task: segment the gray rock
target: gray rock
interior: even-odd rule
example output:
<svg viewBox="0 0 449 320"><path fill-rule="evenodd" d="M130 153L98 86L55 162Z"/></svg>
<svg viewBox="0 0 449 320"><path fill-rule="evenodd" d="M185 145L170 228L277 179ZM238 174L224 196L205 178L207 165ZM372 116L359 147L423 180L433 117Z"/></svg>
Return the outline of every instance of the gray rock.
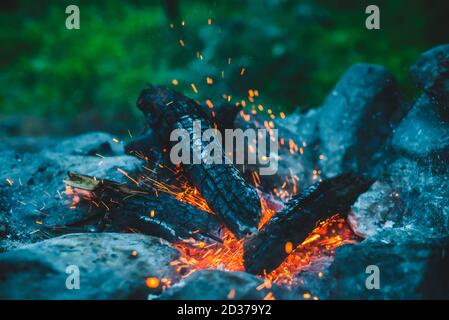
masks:
<svg viewBox="0 0 449 320"><path fill-rule="evenodd" d="M385 228L404 227L409 228L438 237L443 237L449 235L449 177L447 173L439 174L434 172L431 167L406 158L400 158L388 167L388 173L370 188L367 193L361 195L353 207L349 219L354 229L363 236L373 236Z"/></svg>
<svg viewBox="0 0 449 320"><path fill-rule="evenodd" d="M377 181L372 185L368 191L359 197L352 207L347 219L355 233L365 238L370 237L387 228L391 228L401 224L404 217L405 205L402 200L398 191L386 182Z"/></svg>
<svg viewBox="0 0 449 320"><path fill-rule="evenodd" d="M179 252L164 241L158 238L135 234L124 234L103 233L99 234L73 234L51 239L23 247L0 255L0 299L144 299L150 294L156 294L161 292L161 285L153 289L146 287L145 282L148 277L165 278L176 281L178 276L174 269L170 266L170 262L179 257ZM80 289L69 290L66 286L67 277L66 268L72 265L77 266L79 270L80 282ZM134 250L138 253L135 257L131 254Z"/></svg>
<svg viewBox="0 0 449 320"><path fill-rule="evenodd" d="M328 299L330 294L330 290L329 281L326 279L329 273L329 269L333 262L333 257L327 256L318 259L314 261L308 266L303 268L297 276L297 280L300 286L292 289L301 295L305 292L310 294L311 298L316 297L321 300Z"/></svg>
<svg viewBox="0 0 449 320"><path fill-rule="evenodd" d="M404 118L395 130L391 140L390 157L395 158L386 168L380 180L372 186L368 192L362 195L354 205L349 219L355 231L364 237L371 236L386 228L397 227L410 227L439 236L449 235L449 123L444 120L439 113L436 104L427 94L423 94Z"/></svg>
<svg viewBox="0 0 449 320"><path fill-rule="evenodd" d="M426 243L418 242L412 237L405 237L395 232L396 242L386 242L367 241L353 245L347 245L337 249L335 260L326 279L331 283L331 291L330 298L335 299L449 299L449 277L447 271L449 264L449 259L446 253L449 248L448 239L441 239ZM366 286L367 278L373 273L366 273L366 267L375 264L379 269L380 288L368 290Z"/></svg>
<svg viewBox="0 0 449 320"><path fill-rule="evenodd" d="M44 229L50 227L73 224L90 218L96 213L92 210L87 210L83 208L70 209L71 200L65 193L65 187L63 181L67 176L68 170L101 178L124 182L129 180L116 169L120 168L132 175L137 174L141 169L143 164L139 159L122 154L108 157L101 157L89 154L101 150L104 139L97 140L98 144L85 143L83 148L76 148L78 141L87 139L88 135L82 135L83 139L78 137L64 141L53 148L43 150L37 153L19 153L10 150L2 153L0 156L2 164L0 171L1 182L0 187L0 214L6 217L9 239L30 242L44 239L50 236ZM106 134L99 134L102 138L109 139ZM5 251L4 245L0 242L0 246ZM6 178L13 184L6 183ZM98 133L92 135L98 138Z"/></svg>
<svg viewBox="0 0 449 320"><path fill-rule="evenodd" d="M285 299L290 297L290 292L273 284L270 289L264 288L258 291L256 288L263 283L263 280L253 275L243 272L231 272L216 270L204 270L196 272L165 291L159 298L162 300L225 300L234 299L262 300L270 291L276 299ZM230 291L234 291L233 299Z"/></svg>
<svg viewBox="0 0 449 320"><path fill-rule="evenodd" d="M0 239L7 235L7 222L6 217L5 215L0 213Z"/></svg>
<svg viewBox="0 0 449 320"><path fill-rule="evenodd" d="M66 139L59 143L50 150L53 152L76 155L93 156L98 154L103 156L122 155L124 152L124 146L116 139L117 143L112 140L117 138L110 134L102 132L91 132Z"/></svg>
<svg viewBox="0 0 449 320"><path fill-rule="evenodd" d="M449 148L449 122L443 119L439 113L435 104L429 96L424 93L418 100L410 111L397 127L393 136L392 143L393 147L400 152L404 153L408 156L418 158L433 158L433 162L438 157L448 162Z"/></svg>
<svg viewBox="0 0 449 320"><path fill-rule="evenodd" d="M320 152L325 157L321 163L322 171L325 176L331 177L350 170L361 173L370 172L374 165L382 160L382 147L392 131L392 124L400 114L404 113L404 107L400 102L396 80L392 74L382 67L368 64L356 64L346 72L326 99L320 110L319 123L320 145Z"/></svg>
<svg viewBox="0 0 449 320"><path fill-rule="evenodd" d="M419 87L423 89L426 93L436 101L443 117L449 120L449 70L449 44L445 44L436 47L422 54L415 64L411 67L411 73L412 77Z"/></svg>

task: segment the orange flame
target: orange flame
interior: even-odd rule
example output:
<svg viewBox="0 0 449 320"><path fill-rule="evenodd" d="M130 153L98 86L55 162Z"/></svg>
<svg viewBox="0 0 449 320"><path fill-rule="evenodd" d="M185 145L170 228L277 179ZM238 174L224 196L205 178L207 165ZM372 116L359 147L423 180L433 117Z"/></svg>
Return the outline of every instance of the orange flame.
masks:
<svg viewBox="0 0 449 320"><path fill-rule="evenodd" d="M350 243L355 242L356 237L344 219L337 214L324 221L319 223L317 226L303 243L297 247L291 250L291 254L274 270L271 273L263 275L266 280L280 284L289 285L295 284L296 277L301 271L305 267L309 265L320 257L333 255L337 247L345 243ZM178 260L172 262L172 266L176 266L178 272L185 277L196 271L204 269L217 269L231 271L244 271L243 246L244 239L239 240L235 238L229 230L225 229L222 243L208 244L191 239L174 245L182 252L182 257ZM266 200L262 198L261 202L262 206L262 218L259 225L259 229L275 214L275 210L271 208Z"/></svg>

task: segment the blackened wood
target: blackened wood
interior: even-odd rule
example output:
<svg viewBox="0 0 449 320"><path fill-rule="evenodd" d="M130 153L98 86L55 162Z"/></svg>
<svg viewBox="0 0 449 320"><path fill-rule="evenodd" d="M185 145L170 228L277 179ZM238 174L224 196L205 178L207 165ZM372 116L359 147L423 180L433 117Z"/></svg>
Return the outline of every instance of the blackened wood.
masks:
<svg viewBox="0 0 449 320"><path fill-rule="evenodd" d="M334 178L328 179L313 185L289 201L282 210L275 214L262 228L258 234L246 239L244 246L244 256L246 271L255 274L261 274L265 271L270 272L276 268L288 255L285 250L285 244L291 241L294 249L304 241L317 225L318 221L323 221L338 213L344 218L351 206L360 194L364 193L372 184L371 180L349 174L345 174Z"/></svg>
<svg viewBox="0 0 449 320"><path fill-rule="evenodd" d="M69 180L64 182L73 188L91 191L94 198L101 208L108 208L108 216L114 224L133 228L143 233L160 237L173 242L185 240L191 238L201 241L210 242L221 241L221 225L213 215L189 204L181 201L168 194L148 191L142 191L142 188L118 183L107 180L97 180L91 177L73 173L69 173Z"/></svg>
<svg viewBox="0 0 449 320"><path fill-rule="evenodd" d="M158 142L158 136L154 133L152 129L147 127L142 134L132 138L131 140L127 142L124 148L126 153L141 158L146 158L151 161L160 161L164 162L164 165L171 167L171 165L163 155L160 145ZM211 123L216 124L221 133L224 134L225 130L234 128L234 123L237 113L242 109L229 103L220 103L212 109L202 104L202 116Z"/></svg>
<svg viewBox="0 0 449 320"><path fill-rule="evenodd" d="M236 237L241 238L247 234L257 231L257 226L261 216L261 210L260 201L256 190L245 181L236 167L231 164L206 164L202 161L201 164L182 164L183 171L192 185L198 188L211 209L223 223ZM202 132L214 126L204 117L204 111L198 103L172 90L160 86L152 87L152 86L142 91L137 103L138 107L145 113L149 125L159 137L160 142L171 147L176 142L169 142L170 135L173 129L185 129L189 134L193 145L200 145L202 150L206 145L200 138L194 142L193 129L193 123L200 120ZM226 157L222 150L222 160Z"/></svg>
<svg viewBox="0 0 449 320"><path fill-rule="evenodd" d="M223 135L225 129L231 129L235 128L234 123L237 117L237 114L243 109L239 104L239 106L226 102L217 104L211 109L206 105L202 105L204 117L208 120L213 124L216 124L218 128Z"/></svg>
<svg viewBox="0 0 449 320"><path fill-rule="evenodd" d="M142 156L154 160L161 158L161 151L156 140L156 136L154 134L151 129L146 129L144 133L138 136L127 142L124 149L127 154L133 155L142 158Z"/></svg>

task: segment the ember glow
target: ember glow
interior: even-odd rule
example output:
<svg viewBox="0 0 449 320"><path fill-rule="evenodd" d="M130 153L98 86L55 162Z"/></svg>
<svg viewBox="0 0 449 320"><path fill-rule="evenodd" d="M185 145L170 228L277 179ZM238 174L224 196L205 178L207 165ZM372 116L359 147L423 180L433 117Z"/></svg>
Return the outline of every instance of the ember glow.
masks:
<svg viewBox="0 0 449 320"><path fill-rule="evenodd" d="M333 256L337 247L343 244L356 242L357 238L345 220L337 213L325 221L318 222L315 228L303 243L296 247L293 243L288 241L284 244L287 257L275 270L261 277L265 280L256 290L270 289L272 283L288 286L298 285L298 276L304 268L309 266L319 259ZM223 227L221 238L221 242L208 243L190 238L174 244L181 252L181 257L170 263L183 278L197 271L207 269L215 269L231 271L245 271L244 262L244 239L238 239L227 229ZM199 208L207 214L214 214L196 187L190 185L182 174L182 170L178 165L174 168L153 161L136 150L135 155L148 163L153 162L155 168L163 170L166 175L174 177L169 184L159 177L157 170L144 166L146 173L138 178L131 178L124 170L118 169L121 173L138 186L144 186L158 193L160 192L169 194L178 200ZM269 194L261 192L261 180L256 171L251 173L253 184L259 192L259 196L261 200L262 216L258 226L259 231L282 207L284 203L298 192L300 182L298 176L294 172L294 168L290 168L289 173L279 184L274 186ZM275 127L273 110L255 101L259 96L259 91L255 89L249 89L247 99L242 99L236 102L236 106L241 105L244 109L239 112L242 119L246 122L251 122L257 128L265 128L270 134ZM307 143L281 137L279 141L280 146L287 151L288 156L293 157L300 163L302 157L307 150ZM69 189L67 193L73 195L73 207L79 202L81 197L95 202L86 195ZM148 287L153 288L160 285L156 278L148 278L146 283ZM313 171L312 180L320 180L321 172L318 168ZM209 110L214 110L214 103L206 98L205 104ZM167 279L161 279L162 288L167 288L172 283ZM190 86L194 93L199 93L196 85L192 82ZM223 99L231 102L231 95L223 94ZM212 84L214 79L207 77L206 84ZM285 119L285 113L280 112L279 119ZM156 213L151 209L148 214L153 217ZM261 119L256 116L260 113L265 113ZM173 80L172 85L178 85L178 80ZM305 299L311 298L311 294L306 294ZM318 159L323 160L325 155L320 155ZM230 300L235 293L229 292ZM269 292L265 298L272 299ZM184 42L180 39L180 44L184 47ZM241 76L246 71L242 67ZM199 51L196 56L200 57Z"/></svg>
<svg viewBox="0 0 449 320"><path fill-rule="evenodd" d="M336 248L345 243L352 243L356 241L356 237L344 219L337 214L327 220L319 222L317 226L303 243L296 248L289 248L291 254L285 259L283 263L270 273L263 275L266 281L288 286L296 284L296 277L304 268L320 258L333 255ZM217 269L231 271L245 271L243 256L243 245L244 239L239 240L234 237L229 231L225 229L222 243L214 244L208 244L190 239L174 245L183 253L181 258L171 263L182 276L186 277L196 271L204 269ZM274 210L269 208L266 201L262 198L262 217L259 229L275 214Z"/></svg>
<svg viewBox="0 0 449 320"><path fill-rule="evenodd" d="M316 227L302 244L295 248L290 241L284 244L287 257L276 269L269 273L263 275L264 281L258 290L271 287L271 282L286 286L294 286L299 284L298 276L304 268L309 266L320 258L333 256L337 247L346 243L353 243L357 241L357 237L350 228L346 221L337 214L325 221L318 222ZM174 244L181 252L181 257L170 263L183 278L199 270L208 269L215 269L231 271L245 271L243 254L244 250L244 239L238 240L230 231L223 227L221 242L213 243L207 243L190 238ZM160 180L156 171L144 166L148 173L134 179L121 169L117 169L131 181L137 185L145 186L155 191L169 194L178 200L199 208L207 214L214 214L198 190L190 185L179 167L172 169L157 163L156 167L166 171L175 178L173 182L167 183ZM285 177L284 182L270 194L259 191L259 196L261 200L262 216L258 226L259 230L281 209L284 201L288 201L297 191L298 178L290 169L290 175ZM72 196L72 207L75 207L82 198L99 206L91 196L90 192L67 187L66 193ZM293 156L300 157L303 153L304 143L301 147L289 138L287 147ZM147 278L147 287L154 288L161 284L154 278ZM260 188L260 178L256 172L252 172L253 183L256 188ZM171 283L168 279L161 279L163 289L169 287ZM319 170L313 170L314 180L318 179L320 174ZM142 155L136 154L147 162L152 162ZM272 126L268 122L263 125L269 130ZM154 216L154 209L148 215ZM249 95L256 96L253 90ZM249 118L249 115L243 114Z"/></svg>

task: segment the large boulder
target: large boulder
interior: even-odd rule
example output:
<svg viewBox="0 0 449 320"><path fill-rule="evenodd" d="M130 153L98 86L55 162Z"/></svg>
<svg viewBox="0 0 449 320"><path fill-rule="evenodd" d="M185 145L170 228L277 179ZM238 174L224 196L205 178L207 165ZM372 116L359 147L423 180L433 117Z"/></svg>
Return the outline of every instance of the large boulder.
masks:
<svg viewBox="0 0 449 320"><path fill-rule="evenodd" d="M448 238L422 242L423 238L418 238L415 233L410 234L400 230L391 230L389 235L381 235L380 240L375 238L353 245L347 245L337 249L335 260L325 281L331 282L330 298L335 299L449 299L449 276L447 272L449 265L449 256L445 253L449 248ZM376 266L378 268L379 282L380 287L377 289L369 286L376 283L367 277L374 274Z"/></svg>
<svg viewBox="0 0 449 320"><path fill-rule="evenodd" d="M172 247L166 242L158 238L136 234L125 234L101 233L99 234L71 234L25 246L19 249L0 254L0 299L146 299L149 294L157 294L161 292L163 284L162 278L175 282L179 276L169 262L179 258L179 251ZM70 285L76 284L68 277L75 272L67 267L79 269L79 289L74 289ZM151 288L146 286L146 278L157 278L160 284ZM67 280L72 289L68 289L66 285Z"/></svg>
<svg viewBox="0 0 449 320"><path fill-rule="evenodd" d="M394 159L385 169L378 182L373 185L368 192L360 196L358 200L353 206L349 219L355 230L364 237L373 236L386 228L406 227L440 237L449 235L449 122L441 108L442 104L449 104L442 101L447 91L447 86L449 62L449 45L435 48L423 54L411 69L412 76L420 87L425 91L419 98L408 113L400 122L394 131L389 148L390 158Z"/></svg>
<svg viewBox="0 0 449 320"><path fill-rule="evenodd" d="M372 236L386 228L399 227L407 227L436 236L441 237L449 235L449 177L447 173L437 173L433 171L432 167L421 164L416 161L406 158L400 158L389 166L387 174L370 188L367 193L361 195L353 206L349 218L356 231L364 237Z"/></svg>
<svg viewBox="0 0 449 320"><path fill-rule="evenodd" d="M380 179L365 194L361 195L353 207L349 218L357 232L363 236L372 236L385 228L407 226L440 236L449 235L449 123L441 116L435 103L427 94L423 94L394 131L389 150L395 159L387 167Z"/></svg>
<svg viewBox="0 0 449 320"><path fill-rule="evenodd" d="M331 177L346 171L354 171L360 173L371 173L374 166L383 160L382 148L392 131L392 125L404 111L404 107L399 98L399 93L396 81L393 75L381 66L366 64L356 64L346 72L326 99L320 110L319 123L320 151L324 158L320 163L323 175Z"/></svg>
<svg viewBox="0 0 449 320"><path fill-rule="evenodd" d="M398 152L407 156L421 160L430 160L434 162L439 161L448 161L449 157L449 122L444 119L438 111L437 105L427 94L423 94L417 101L414 106L398 126L395 130L392 141L392 145Z"/></svg>
<svg viewBox="0 0 449 320"><path fill-rule="evenodd" d="M442 116L449 121L449 44L438 46L422 54L415 64L411 67L411 73L412 77L419 87L425 91L436 103Z"/></svg>
<svg viewBox="0 0 449 320"><path fill-rule="evenodd" d="M353 205L347 219L355 233L365 238L373 236L384 229L400 226L404 219L405 205L400 196L399 190L395 190L387 181L376 181L367 192L361 195Z"/></svg>

